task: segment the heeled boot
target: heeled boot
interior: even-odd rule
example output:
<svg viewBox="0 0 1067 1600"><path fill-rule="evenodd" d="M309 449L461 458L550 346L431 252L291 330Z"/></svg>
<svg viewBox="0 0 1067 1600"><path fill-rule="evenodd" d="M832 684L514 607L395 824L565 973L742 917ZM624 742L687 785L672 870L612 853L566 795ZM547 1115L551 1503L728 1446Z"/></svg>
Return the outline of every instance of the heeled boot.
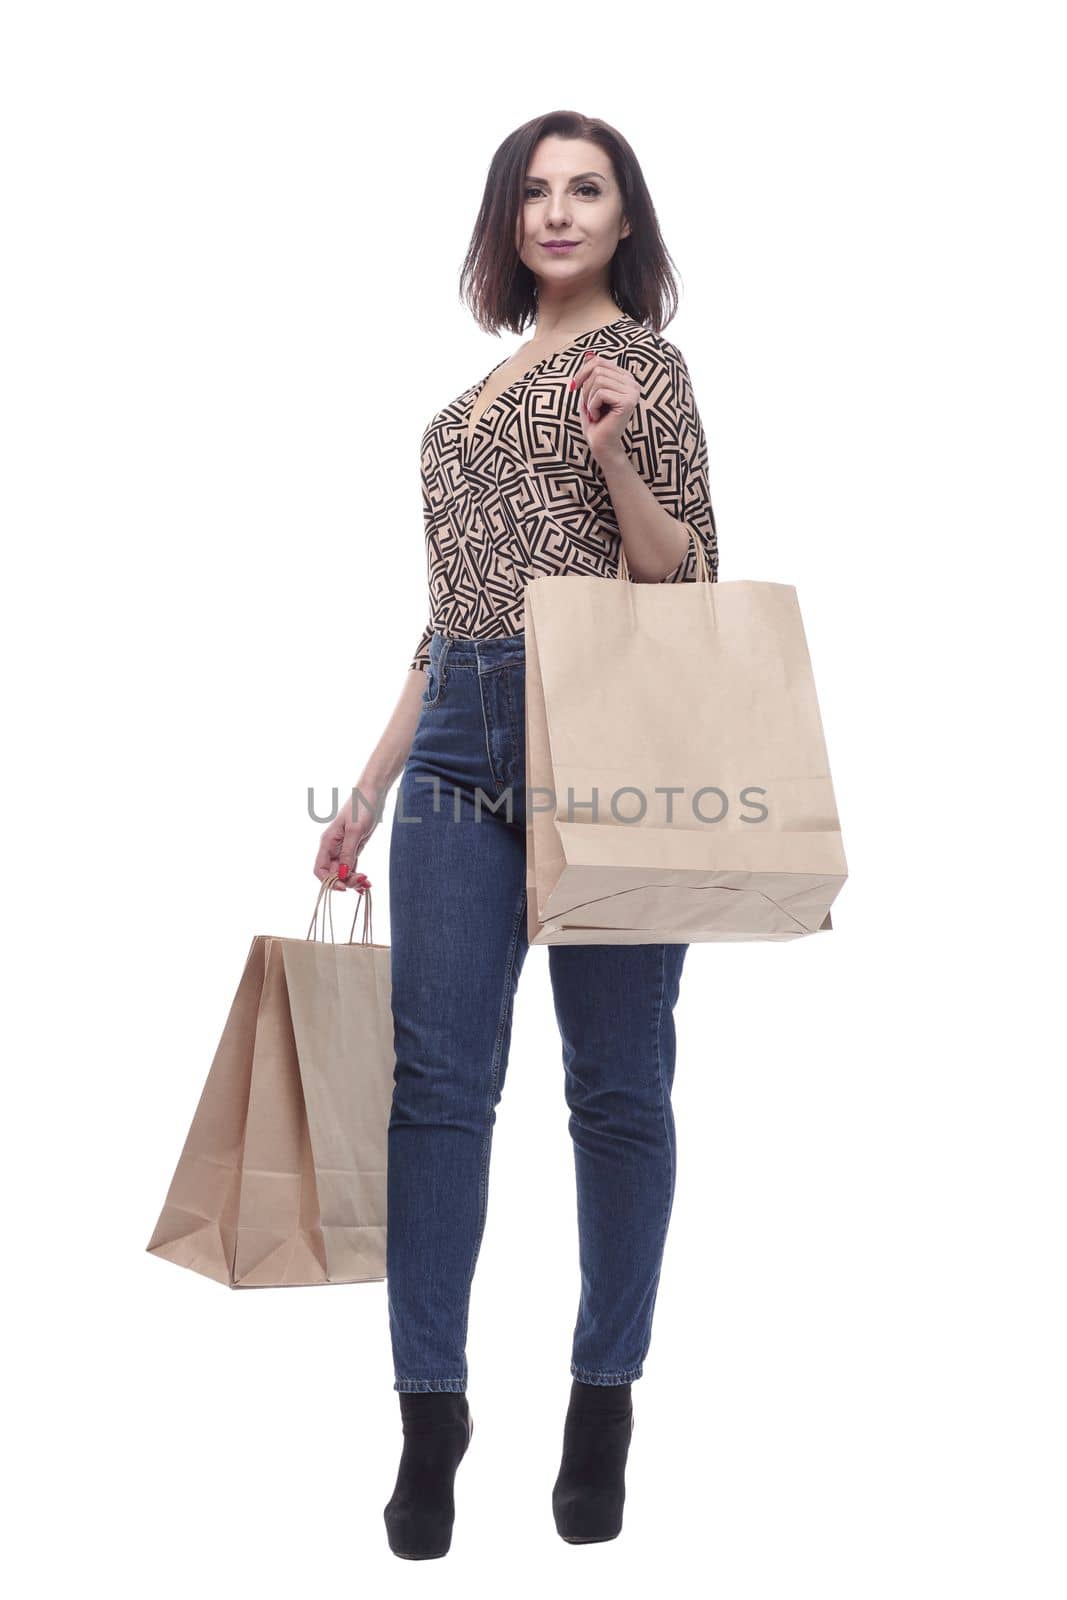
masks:
<svg viewBox="0 0 1067 1600"><path fill-rule="evenodd" d="M553 1513L559 1537L571 1543L600 1542L618 1537L622 1527L625 1492L625 1470L634 1423L630 1382L619 1385L591 1385L574 1378L565 1426L562 1462L552 1494Z"/></svg>
<svg viewBox="0 0 1067 1600"><path fill-rule="evenodd" d="M474 1427L465 1392L399 1392L404 1444L394 1492L383 1512L392 1553L408 1560L442 1557L450 1550L455 1513L454 1484L458 1466L467 1450Z"/></svg>

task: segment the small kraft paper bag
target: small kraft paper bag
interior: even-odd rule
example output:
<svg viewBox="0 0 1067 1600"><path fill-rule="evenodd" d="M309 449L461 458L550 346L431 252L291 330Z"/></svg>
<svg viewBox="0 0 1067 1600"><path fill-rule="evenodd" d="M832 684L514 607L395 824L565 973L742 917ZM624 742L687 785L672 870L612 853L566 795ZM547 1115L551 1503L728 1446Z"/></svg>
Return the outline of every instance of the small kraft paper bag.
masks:
<svg viewBox="0 0 1067 1600"><path fill-rule="evenodd" d="M372 943L370 886L364 888L362 941L354 942L359 901L347 943L334 943L332 917L335 874L323 881L306 939L256 935L148 1252L236 1288L379 1282L386 1278L387 1139L395 1062L391 1005L389 946Z"/></svg>
<svg viewBox="0 0 1067 1600"><path fill-rule="evenodd" d="M623 550L617 579L559 574L532 579L525 587L528 935L531 944L617 944L788 940L831 929L830 908L848 874L807 642L794 586L758 581L712 582L700 541L692 534L699 556L697 582L677 584L631 583Z"/></svg>

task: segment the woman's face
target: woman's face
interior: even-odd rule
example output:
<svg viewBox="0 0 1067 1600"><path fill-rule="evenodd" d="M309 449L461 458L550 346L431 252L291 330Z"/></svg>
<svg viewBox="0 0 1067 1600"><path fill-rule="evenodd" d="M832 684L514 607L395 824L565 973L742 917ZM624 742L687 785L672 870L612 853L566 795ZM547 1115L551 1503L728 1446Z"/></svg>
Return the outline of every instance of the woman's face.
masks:
<svg viewBox="0 0 1067 1600"><path fill-rule="evenodd" d="M564 287L608 281L610 264L620 239L629 233L629 225L624 218L621 197L609 159L600 145L553 136L544 138L533 151L523 191L516 247L521 259L539 281L539 288L550 285ZM567 244L569 248L549 248L553 244Z"/></svg>

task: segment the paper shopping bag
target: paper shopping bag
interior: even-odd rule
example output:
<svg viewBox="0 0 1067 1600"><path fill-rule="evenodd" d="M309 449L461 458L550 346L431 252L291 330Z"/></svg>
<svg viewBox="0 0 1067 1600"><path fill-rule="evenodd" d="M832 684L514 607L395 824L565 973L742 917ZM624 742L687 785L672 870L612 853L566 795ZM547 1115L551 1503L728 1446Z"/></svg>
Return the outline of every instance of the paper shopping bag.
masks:
<svg viewBox="0 0 1067 1600"><path fill-rule="evenodd" d="M323 883L306 939L256 935L148 1252L237 1288L369 1282L385 1280L387 1137L394 1069L389 946L372 943L370 888L365 888L362 942L353 942L355 918L347 944L332 939L333 875ZM325 939L328 909L332 938ZM317 936L320 908L324 938Z"/></svg>
<svg viewBox="0 0 1067 1600"><path fill-rule="evenodd" d="M784 584L749 581L711 582L698 540L702 581L679 584L638 583L572 575L537 577L525 588L528 933L531 944L618 944L788 940L831 929L830 908L847 877L847 869L811 664L795 588Z"/></svg>

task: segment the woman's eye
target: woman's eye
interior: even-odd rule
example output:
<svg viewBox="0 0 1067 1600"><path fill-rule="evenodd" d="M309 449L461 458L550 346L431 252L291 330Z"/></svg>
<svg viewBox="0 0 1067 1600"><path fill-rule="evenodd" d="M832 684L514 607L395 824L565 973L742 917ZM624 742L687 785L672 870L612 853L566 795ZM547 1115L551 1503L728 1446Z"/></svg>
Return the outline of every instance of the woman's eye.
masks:
<svg viewBox="0 0 1067 1600"><path fill-rule="evenodd" d="M584 183L577 186L575 194L584 194L595 198L599 196L600 192L595 185ZM524 199L531 199L543 197L543 191L532 188L526 188L524 195Z"/></svg>

